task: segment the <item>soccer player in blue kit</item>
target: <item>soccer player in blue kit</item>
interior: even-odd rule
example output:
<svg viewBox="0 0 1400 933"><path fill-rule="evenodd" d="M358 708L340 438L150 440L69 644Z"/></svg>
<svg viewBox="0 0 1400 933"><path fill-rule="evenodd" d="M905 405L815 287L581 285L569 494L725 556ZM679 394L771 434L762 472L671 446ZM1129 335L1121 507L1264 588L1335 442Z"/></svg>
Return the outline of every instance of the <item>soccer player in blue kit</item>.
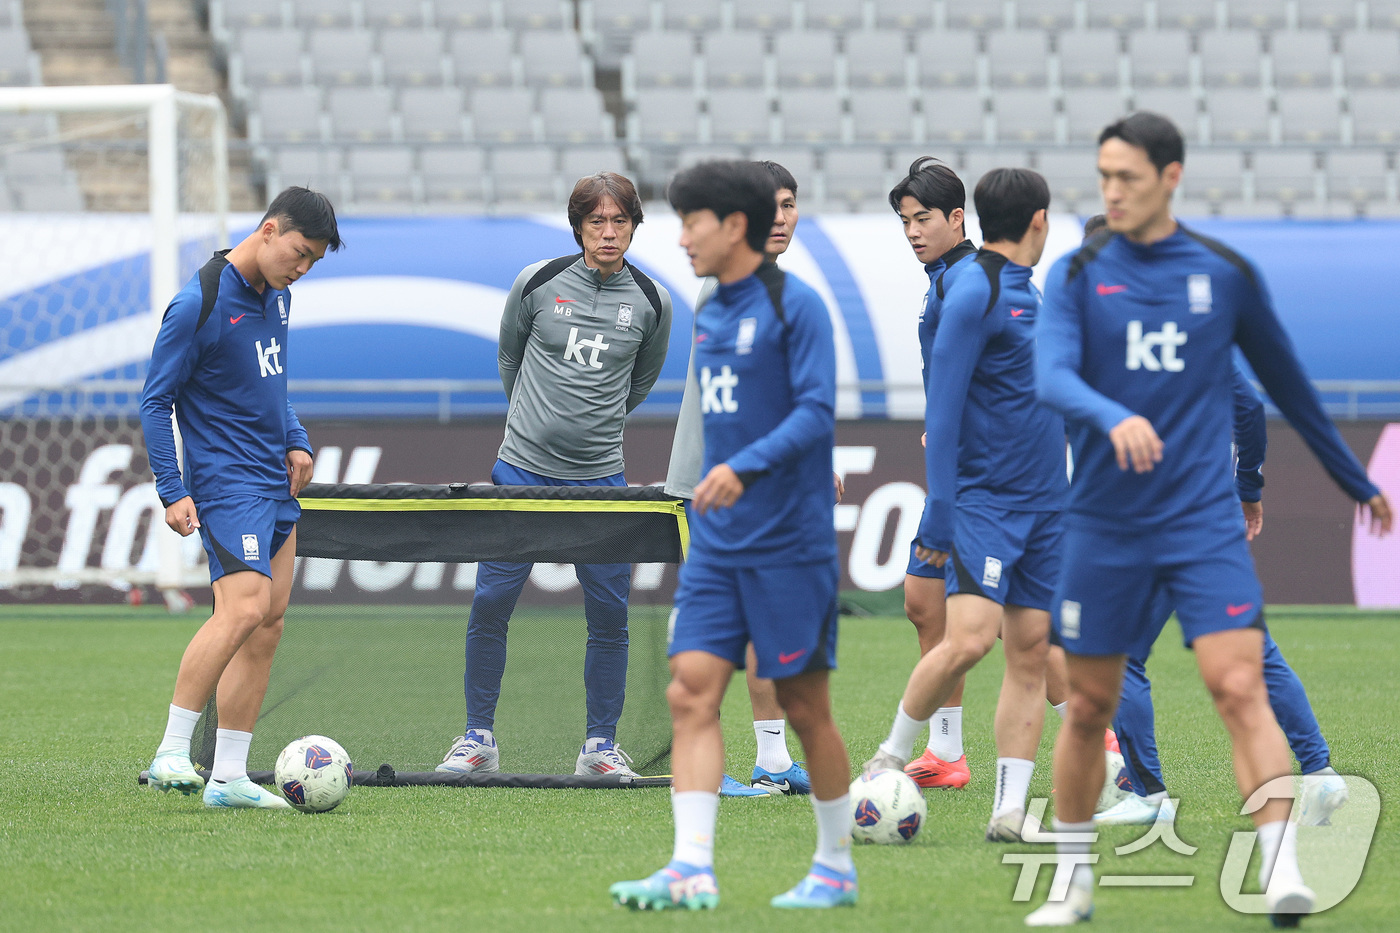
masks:
<svg viewBox="0 0 1400 933"><path fill-rule="evenodd" d="M1029 783L1043 726L1050 601L1059 570L1062 511L1067 490L1063 418L1040 405L1034 393L1033 330L1041 298L1030 277L1048 237L1049 188L1042 176L1022 168L993 169L979 181L974 198L985 244L945 296L929 362L926 459L928 495L917 538L917 558L948 568L947 634L919 662L910 677L890 733L864 769L904 768L923 720L942 704L958 681L1003 638L1007 663L996 717L997 765L996 795L986 837L989 841L1021 841Z"/></svg>
<svg viewBox="0 0 1400 933"><path fill-rule="evenodd" d="M1028 926L1059 926L1087 920L1093 913L1093 872L1086 862L1094 805L1103 781L1102 737L1118 703L1125 656L1146 656L1157 593L1166 592L1232 742L1237 781L1246 799L1270 780L1289 774L1288 751L1270 706L1263 675L1263 596L1247 545L1226 456L1231 432L1233 347L1238 345L1267 391L1343 491L1369 509L1373 532L1390 531L1391 508L1327 418L1274 311L1255 266L1224 245L1180 226L1172 216L1170 199L1182 176L1185 142L1169 119L1138 112L1105 128L1099 138L1098 164L1109 229L1058 261L1051 272L1037 336L1037 387L1042 399L1069 422L1076 469L1067 510L1063 569L1053 604L1054 625L1068 656L1070 707L1054 753L1057 848L1069 882L1062 899L1049 901L1025 919ZM1260 883L1275 923L1294 926L1315 904L1297 863L1296 828L1288 822L1291 799L1270 799L1253 813L1261 849Z"/></svg>
<svg viewBox="0 0 1400 933"><path fill-rule="evenodd" d="M296 498L313 473L311 445L287 398L289 287L328 252L342 246L332 205L322 194L293 186L276 196L256 230L233 249L217 253L169 303L156 338L141 403L142 427L167 525L184 537L197 530L207 553L214 593L214 612L193 638L182 657L165 733L149 770L149 783L163 791L176 789L187 795L202 789L205 805L218 808L290 808L284 799L247 779L246 762L291 591L299 507ZM190 761L190 742L198 717L217 686L218 728L212 773L207 786ZM180 423L185 454L185 476L181 477L171 419L172 407Z"/></svg>
<svg viewBox="0 0 1400 933"><path fill-rule="evenodd" d="M828 674L835 665L838 578L832 490L835 395L835 351L828 311L813 289L764 259L764 247L775 217L774 185L763 165L744 162L712 162L684 170L671 182L668 198L682 218L681 241L698 276L717 276L718 287L697 318L693 358L702 388L704 478L695 489L691 548L681 576L670 648L672 680L667 693L673 721L673 808L676 840L670 863L646 879L614 883L609 892L615 902L639 909L714 908L720 899L713 871L713 846L724 755L719 708L726 687L752 641L760 677L774 680L779 702L806 752L819 839L811 870L795 887L771 901L776 908L822 908L856 903L858 886L850 851L849 760L829 707Z"/></svg>

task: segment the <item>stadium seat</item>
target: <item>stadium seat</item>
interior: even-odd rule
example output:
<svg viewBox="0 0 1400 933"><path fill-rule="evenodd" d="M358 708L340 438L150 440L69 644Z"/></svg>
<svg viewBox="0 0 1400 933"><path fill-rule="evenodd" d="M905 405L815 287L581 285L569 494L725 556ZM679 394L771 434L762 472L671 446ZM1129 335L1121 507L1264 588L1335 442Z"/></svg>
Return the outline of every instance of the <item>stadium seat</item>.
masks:
<svg viewBox="0 0 1400 933"><path fill-rule="evenodd" d="M1217 207L1220 216L1227 217L1270 220L1278 219L1284 216L1284 206L1280 202L1269 200L1226 200L1218 203Z"/></svg>
<svg viewBox="0 0 1400 933"><path fill-rule="evenodd" d="M700 120L696 99L691 91L667 88L639 89L634 111L629 118L628 138L635 142L677 144L698 142L700 138Z"/></svg>
<svg viewBox="0 0 1400 933"><path fill-rule="evenodd" d="M1225 30L1204 32L1199 39L1202 82L1207 89L1227 87L1259 87L1262 83L1262 46L1260 34L1251 30Z"/></svg>
<svg viewBox="0 0 1400 933"><path fill-rule="evenodd" d="M787 142L827 143L840 141L844 138L842 100L833 89L788 89L779 98L779 107L783 139Z"/></svg>
<svg viewBox="0 0 1400 933"><path fill-rule="evenodd" d="M80 212L86 209L85 197L75 178L66 179L21 186L16 193L19 209L32 212Z"/></svg>
<svg viewBox="0 0 1400 933"><path fill-rule="evenodd" d="M949 29L983 32L1008 28L1009 26L1005 19L1004 5L1000 3L954 3L944 3L947 25Z"/></svg>
<svg viewBox="0 0 1400 933"><path fill-rule="evenodd" d="M1019 89L1001 91L992 98L996 127L996 140L1001 143L1052 143L1058 140L1057 117L1054 97L1048 91L1041 89Z"/></svg>
<svg viewBox="0 0 1400 933"><path fill-rule="evenodd" d="M1279 91L1277 102L1280 125L1280 140L1285 143L1339 143L1342 138L1340 105L1332 90L1298 88Z"/></svg>
<svg viewBox="0 0 1400 933"><path fill-rule="evenodd" d="M1396 91L1389 89L1372 88L1353 90L1349 97L1353 142L1358 145L1367 144L1393 145L1400 141L1400 122L1396 118Z"/></svg>
<svg viewBox="0 0 1400 933"><path fill-rule="evenodd" d="M1190 35L1183 30L1161 30L1153 32L1135 32L1130 34L1128 42L1128 57L1133 88L1168 87L1184 87L1189 83L1190 69Z"/></svg>
<svg viewBox="0 0 1400 933"><path fill-rule="evenodd" d="M55 148L21 150L9 153L4 159L4 174L11 184L32 184L61 182L73 176L61 151Z"/></svg>
<svg viewBox="0 0 1400 933"><path fill-rule="evenodd" d="M1111 122L1125 115L1128 110L1119 92L1113 89L1095 89L1087 88L1066 94L1063 100L1067 141L1073 143L1096 142L1100 131Z"/></svg>
<svg viewBox="0 0 1400 933"><path fill-rule="evenodd" d="M394 92L390 89L382 87L330 88L327 97L327 108L330 118L332 140L339 142L386 142L393 139Z"/></svg>
<svg viewBox="0 0 1400 933"><path fill-rule="evenodd" d="M1215 0L1157 0L1157 25L1159 29L1181 29L1194 31L1208 29L1218 26L1216 4Z"/></svg>
<svg viewBox="0 0 1400 933"><path fill-rule="evenodd" d="M993 168L1008 167L1031 168L1031 157L1025 150L1013 149L971 149L964 152L963 165L959 174L966 188L968 205L972 205L976 186L981 177Z"/></svg>
<svg viewBox="0 0 1400 933"><path fill-rule="evenodd" d="M341 186L341 152L337 147L301 146L277 150L269 161L268 190L276 191L292 185L300 185L329 193L338 193Z"/></svg>
<svg viewBox="0 0 1400 933"><path fill-rule="evenodd" d="M407 142L459 143L464 140L464 94L461 89L453 87L435 88L405 88L400 92L399 107L403 136Z"/></svg>
<svg viewBox="0 0 1400 933"><path fill-rule="evenodd" d="M871 89L853 90L850 95L853 140L860 143L908 143L914 139L912 102L902 89Z"/></svg>
<svg viewBox="0 0 1400 933"><path fill-rule="evenodd" d="M445 82L448 69L444 54L444 34L435 29L390 27L379 32L379 42L383 78L386 84L397 86L441 85Z"/></svg>
<svg viewBox="0 0 1400 933"><path fill-rule="evenodd" d="M231 87L240 94L245 89L283 86L303 83L302 59L303 35L300 30L251 28L239 33L235 50L230 53L229 78Z"/></svg>
<svg viewBox="0 0 1400 933"><path fill-rule="evenodd" d="M922 32L916 37L915 52L916 75L919 86L927 88L974 87L978 82L977 60L978 56L976 35L970 32L949 32Z"/></svg>
<svg viewBox="0 0 1400 933"><path fill-rule="evenodd" d="M1172 212L1175 217L1187 219L1204 218L1212 216L1214 212L1210 202L1196 199L1181 197L1180 193L1172 199Z"/></svg>
<svg viewBox="0 0 1400 933"><path fill-rule="evenodd" d="M908 75L908 54L905 34L892 30L852 32L845 37L845 60L848 86L853 89L862 88L906 88Z"/></svg>
<svg viewBox="0 0 1400 933"><path fill-rule="evenodd" d="M1355 28L1357 24L1357 0L1307 0L1298 4L1299 26L1303 29L1322 29L1334 32Z"/></svg>
<svg viewBox="0 0 1400 933"><path fill-rule="evenodd" d="M806 28L811 29L829 30L838 33L848 33L861 27L863 23L863 4L855 0L804 0Z"/></svg>
<svg viewBox="0 0 1400 933"><path fill-rule="evenodd" d="M1369 23L1372 29L1400 30L1400 3L1395 0L1368 0Z"/></svg>
<svg viewBox="0 0 1400 933"><path fill-rule="evenodd" d="M886 166L886 156L884 150L861 148L837 148L827 150L822 171L824 200L829 204L834 202L855 210L873 203L884 202L891 185Z"/></svg>
<svg viewBox="0 0 1400 933"><path fill-rule="evenodd" d="M353 25L354 17L352 0L290 0L294 25L304 28L312 27L327 28L347 28Z"/></svg>
<svg viewBox="0 0 1400 933"><path fill-rule="evenodd" d="M299 143L321 142L324 138L321 115L321 90L313 87L279 88L265 88L257 95L256 104L249 116L249 140L256 144Z"/></svg>
<svg viewBox="0 0 1400 933"><path fill-rule="evenodd" d="M906 32L922 32L931 28L933 24L933 6L926 0L873 0L875 23L876 28L900 30Z"/></svg>
<svg viewBox="0 0 1400 933"><path fill-rule="evenodd" d="M477 142L508 143L521 143L535 140L534 92L524 88L479 88L471 94L471 121L473 137Z"/></svg>
<svg viewBox="0 0 1400 933"><path fill-rule="evenodd" d="M17 28L0 30L0 85L23 86L41 83L42 77L38 56L31 49L28 34L21 25Z"/></svg>
<svg viewBox="0 0 1400 933"><path fill-rule="evenodd" d="M1271 199L1288 203L1318 200L1321 188L1315 153L1311 151L1291 150L1257 150L1253 157L1253 189L1255 199Z"/></svg>
<svg viewBox="0 0 1400 933"><path fill-rule="evenodd" d="M1237 150L1201 150L1191 153L1185 165L1178 193L1182 197L1218 203L1230 199L1242 199L1244 195L1244 180L1245 176L1242 151Z"/></svg>
<svg viewBox="0 0 1400 933"><path fill-rule="evenodd" d="M1019 31L993 32L987 38L990 81L994 88L1045 87L1048 82L1048 64L1049 52L1047 35L1041 30L1021 30Z"/></svg>
<svg viewBox="0 0 1400 933"><path fill-rule="evenodd" d="M420 151L419 161L425 200L429 202L464 203L480 204L486 200L486 176L485 151L477 147L427 147Z"/></svg>
<svg viewBox="0 0 1400 933"><path fill-rule="evenodd" d="M1390 193L1390 175L1385 154L1382 150L1332 149L1325 154L1325 167L1326 191L1329 198L1334 199L1342 198L1358 203L1387 197Z"/></svg>
<svg viewBox="0 0 1400 933"><path fill-rule="evenodd" d="M546 88L540 92L539 106L544 140L552 142L565 142L573 144L599 142L616 139L616 129L613 117L604 110L602 94L595 87L578 88Z"/></svg>
<svg viewBox="0 0 1400 933"><path fill-rule="evenodd" d="M560 174L571 186L577 179L602 171L609 171L627 175L630 171L624 153L617 145L599 145L579 146L569 145L560 150Z"/></svg>
<svg viewBox="0 0 1400 933"><path fill-rule="evenodd" d="M1324 31L1284 32L1274 34L1271 38L1270 58L1273 76L1273 84L1278 88L1327 88L1333 85L1333 58L1332 37Z"/></svg>
<svg viewBox="0 0 1400 933"><path fill-rule="evenodd" d="M935 142L966 143L983 143L988 137L986 111L980 94L976 90L962 89L952 89L928 92L923 96L922 109L925 139Z"/></svg>
<svg viewBox="0 0 1400 933"><path fill-rule="evenodd" d="M715 90L709 95L708 108L708 141L713 143L743 145L760 144L774 140L774 121L767 97L758 92L741 88Z"/></svg>
<svg viewBox="0 0 1400 933"><path fill-rule="evenodd" d="M763 36L755 32L712 34L705 37L703 54L705 81L709 88L762 88L765 84L765 44Z"/></svg>
<svg viewBox="0 0 1400 933"><path fill-rule="evenodd" d="M640 34L651 32L655 26L653 17L654 5L650 0L583 0L579 7L580 30L589 46L596 68L611 69L620 64L622 57L632 50L635 38Z"/></svg>
<svg viewBox="0 0 1400 933"><path fill-rule="evenodd" d="M781 146L759 145L752 149L751 158L755 160L770 160L782 165L792 173L799 186L804 192L808 190L817 173L815 151L810 146ZM804 183L810 186L804 189Z"/></svg>
<svg viewBox="0 0 1400 933"><path fill-rule="evenodd" d="M490 161L494 201L545 206L556 210L561 199L556 189L556 158L554 150L548 147L511 148L493 149Z"/></svg>
<svg viewBox="0 0 1400 933"><path fill-rule="evenodd" d="M1266 96L1257 89L1226 88L1214 91L1205 98L1210 128L1210 141L1215 144L1238 144L1270 141L1271 135L1269 104Z"/></svg>
<svg viewBox="0 0 1400 933"><path fill-rule="evenodd" d="M1134 94L1133 109L1150 111L1162 114L1172 120L1183 134L1188 144L1201 140L1199 107L1196 96L1190 90L1183 88L1150 88L1138 91Z"/></svg>
<svg viewBox="0 0 1400 933"><path fill-rule="evenodd" d="M351 147L347 153L347 164L350 186L350 200L362 205L371 203L386 204L406 204L415 201L413 150L406 147Z"/></svg>
<svg viewBox="0 0 1400 933"><path fill-rule="evenodd" d="M793 0L743 0L733 6L733 24L736 30L754 30L770 33L791 29L793 25Z"/></svg>
<svg viewBox="0 0 1400 933"><path fill-rule="evenodd" d="M1400 84L1400 36L1393 32L1354 32L1343 34L1341 41L1341 58L1346 86L1353 88L1395 87Z"/></svg>
<svg viewBox="0 0 1400 933"><path fill-rule="evenodd" d="M476 32L459 32L452 34L449 41L450 55L456 83L464 88L493 87L509 87L515 83L518 64L514 51L514 35L502 30Z"/></svg>
<svg viewBox="0 0 1400 933"><path fill-rule="evenodd" d="M14 194L9 187L4 181L3 177L0 177L0 213L7 213L15 210L17 207Z"/></svg>
<svg viewBox="0 0 1400 933"><path fill-rule="evenodd" d="M50 137L58 132L58 124L54 114L20 113L0 113L0 144L12 144Z"/></svg>
<svg viewBox="0 0 1400 933"><path fill-rule="evenodd" d="M662 9L662 27L668 29L679 29L697 33L709 33L719 29L722 23L722 0L660 0Z"/></svg>
<svg viewBox="0 0 1400 933"><path fill-rule="evenodd" d="M237 0L237 2L226 2L216 5L221 12L220 22L214 22L215 6L211 5L211 31L217 34L224 31L238 32L251 28L280 28L284 26L284 10L282 0Z"/></svg>
<svg viewBox="0 0 1400 933"><path fill-rule="evenodd" d="M509 29L520 30L541 30L562 31L571 30L575 27L573 4L567 0L509 0L501 5L503 26Z"/></svg>
<svg viewBox="0 0 1400 933"><path fill-rule="evenodd" d="M1229 0L1227 7L1227 27L1234 29L1249 29L1259 31L1267 31L1283 29L1287 24L1287 4L1276 0ZM1309 0L1300 5L1307 7Z"/></svg>
<svg viewBox="0 0 1400 933"><path fill-rule="evenodd" d="M1097 170L1097 150L1093 148L1075 149L1047 149L1039 151L1036 169L1045 177L1050 188L1052 199L1052 210L1074 210L1082 214L1098 213L1102 208L1102 203Z"/></svg>
<svg viewBox="0 0 1400 933"><path fill-rule="evenodd" d="M630 53L624 57L622 64L622 87L625 99L634 100L638 88L693 88L696 82L695 43L693 35L687 32L645 32L635 36Z"/></svg>
<svg viewBox="0 0 1400 933"><path fill-rule="evenodd" d="M1117 32L1102 29L1062 33L1058 38L1057 58L1061 85L1067 89L1083 87L1092 88L1117 88L1120 83L1120 40Z"/></svg>
<svg viewBox="0 0 1400 933"><path fill-rule="evenodd" d="M313 82L323 87L361 85L373 83L373 46L374 34L365 30L334 27L309 29L308 48Z"/></svg>
<svg viewBox="0 0 1400 933"><path fill-rule="evenodd" d="M493 11L495 4L492 0L434 0L433 4L437 23L440 28L451 30L485 30L499 28L500 24L496 19Z"/></svg>
<svg viewBox="0 0 1400 933"><path fill-rule="evenodd" d="M804 31L779 32L774 38L773 43L777 87L781 89L794 88L830 88L836 85L837 40L832 32Z"/></svg>
<svg viewBox="0 0 1400 933"><path fill-rule="evenodd" d="M1017 0L1015 27L1022 29L1036 29L1052 32L1070 29L1076 25L1076 0Z"/></svg>
<svg viewBox="0 0 1400 933"><path fill-rule="evenodd" d="M424 16L425 5L419 0L361 0L365 27L376 29L422 28L430 22Z"/></svg>
<svg viewBox="0 0 1400 933"><path fill-rule="evenodd" d="M520 60L523 66L523 78L528 87L590 87L594 85L592 63L585 56L577 33L570 31L530 31L521 33L519 37Z"/></svg>
<svg viewBox="0 0 1400 933"><path fill-rule="evenodd" d="M1090 29L1105 28L1121 31L1143 29L1146 21L1144 4L1138 0L1085 0L1086 24Z"/></svg>

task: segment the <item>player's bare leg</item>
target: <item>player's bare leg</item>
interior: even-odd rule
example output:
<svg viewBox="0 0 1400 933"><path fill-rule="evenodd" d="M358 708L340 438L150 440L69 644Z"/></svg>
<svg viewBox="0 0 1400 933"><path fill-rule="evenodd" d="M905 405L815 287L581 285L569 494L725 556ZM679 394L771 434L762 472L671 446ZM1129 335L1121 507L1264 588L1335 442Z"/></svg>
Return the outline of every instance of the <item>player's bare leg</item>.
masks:
<svg viewBox="0 0 1400 933"><path fill-rule="evenodd" d="M943 638L946 626L946 596L944 579L922 577L910 574L905 576L904 587L905 597L904 606L907 617L915 628L921 656L928 653ZM954 697L961 700L961 685Z"/></svg>
<svg viewBox="0 0 1400 933"><path fill-rule="evenodd" d="M905 772L923 788L956 788L966 786L972 777L962 748L962 703L965 678L959 677L951 694L930 718L928 745L924 752L905 767ZM905 579L905 612L916 630L921 656L925 655L942 640L946 627L946 593L944 580L908 574Z"/></svg>
<svg viewBox="0 0 1400 933"><path fill-rule="evenodd" d="M1045 670L1046 700L1062 719L1065 715L1069 693L1067 662L1063 646L1051 644L1048 648ZM1104 740L1105 749L1115 753L1119 752L1118 738L1111 727L1105 731Z"/></svg>
<svg viewBox="0 0 1400 933"><path fill-rule="evenodd" d="M989 837L1002 841L1019 841L1025 818L1026 797L1044 725L1045 668L1048 647L1049 615L1047 611L1017 606L1006 606L1002 628L1005 668L995 719L995 734L998 756L997 798L993 812L993 830L989 828Z"/></svg>
<svg viewBox="0 0 1400 933"><path fill-rule="evenodd" d="M772 795L794 795L810 793L811 787L808 772L792 760L786 744L786 723L774 681L756 676L757 658L751 642L746 650L746 679L752 710L757 753L755 763L748 786Z"/></svg>
<svg viewBox="0 0 1400 933"><path fill-rule="evenodd" d="M272 584L269 578L253 571L241 571L225 575L214 583L214 612L192 639L183 656L177 677L173 701L176 706L194 710L202 710L234 656L257 628L264 624L271 607Z"/></svg>
<svg viewBox="0 0 1400 933"><path fill-rule="evenodd" d="M724 748L719 712L725 689L734 670L731 662L702 651L684 651L671 658L672 679L666 693L672 717L674 735L672 749L674 792L703 791L713 793L719 787L723 772Z"/></svg>
<svg viewBox="0 0 1400 933"><path fill-rule="evenodd" d="M283 628L283 619L290 599L295 557L296 533L294 529L271 562L272 577L270 581L256 573L231 574L216 581L216 605L224 599L217 591L219 583L240 576L251 576L268 585L269 606L260 625L253 629L226 666L218 682L219 728L251 732L256 722L268 685L273 659Z"/></svg>

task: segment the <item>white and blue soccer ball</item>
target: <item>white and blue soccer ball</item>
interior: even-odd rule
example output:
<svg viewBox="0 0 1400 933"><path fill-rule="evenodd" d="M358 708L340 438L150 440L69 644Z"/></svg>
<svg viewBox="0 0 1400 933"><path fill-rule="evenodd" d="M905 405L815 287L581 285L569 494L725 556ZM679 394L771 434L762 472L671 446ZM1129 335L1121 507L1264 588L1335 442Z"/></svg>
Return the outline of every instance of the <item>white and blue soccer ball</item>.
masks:
<svg viewBox="0 0 1400 933"><path fill-rule="evenodd" d="M852 837L859 842L882 844L906 844L914 839L927 818L927 804L918 785L901 770L883 769L859 776L849 787L853 825Z"/></svg>
<svg viewBox="0 0 1400 933"><path fill-rule="evenodd" d="M303 812L316 813L332 810L346 798L352 786L352 764L350 756L342 746L326 736L310 735L295 740L286 746L277 759L274 774L276 787L293 807Z"/></svg>

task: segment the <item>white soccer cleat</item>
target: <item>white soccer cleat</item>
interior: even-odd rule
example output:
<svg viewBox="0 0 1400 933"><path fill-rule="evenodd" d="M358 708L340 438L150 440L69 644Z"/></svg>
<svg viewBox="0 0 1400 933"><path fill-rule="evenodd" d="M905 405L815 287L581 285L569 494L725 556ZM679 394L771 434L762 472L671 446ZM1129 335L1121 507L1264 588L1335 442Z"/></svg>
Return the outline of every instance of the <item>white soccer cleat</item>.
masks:
<svg viewBox="0 0 1400 933"><path fill-rule="evenodd" d="M1093 909L1092 889L1071 884L1063 901L1048 901L1025 918L1025 925L1035 927L1060 926L1068 926L1091 920Z"/></svg>
<svg viewBox="0 0 1400 933"><path fill-rule="evenodd" d="M875 755L862 766L862 773L868 776L880 770L892 770L902 772L908 763L908 759L902 759L879 748Z"/></svg>
<svg viewBox="0 0 1400 933"><path fill-rule="evenodd" d="M581 750L576 762L576 776L587 776L640 777L630 766L631 758L612 741L605 741L594 751Z"/></svg>
<svg viewBox="0 0 1400 933"><path fill-rule="evenodd" d="M1159 802L1147 799L1133 794L1113 806L1095 814L1092 820L1096 826L1115 825L1119 826L1136 825L1150 825L1160 820L1173 823L1175 816L1175 808L1170 799L1164 799Z"/></svg>
<svg viewBox="0 0 1400 933"><path fill-rule="evenodd" d="M292 809L290 804L283 798L243 777L227 783L212 780L204 787L203 800L206 807L211 808L255 809L283 810Z"/></svg>
<svg viewBox="0 0 1400 933"><path fill-rule="evenodd" d="M1330 816L1348 801L1349 791L1343 778L1335 773L1303 775L1302 779L1303 785L1297 822L1301 826L1322 826L1331 825Z"/></svg>
<svg viewBox="0 0 1400 933"><path fill-rule="evenodd" d="M1275 928L1293 928L1299 926L1303 915L1311 913L1316 900L1314 892L1299 880L1271 884L1265 895L1271 922Z"/></svg>
<svg viewBox="0 0 1400 933"><path fill-rule="evenodd" d="M994 842L1020 843L1024 841L1023 835L1029 834L1033 836L1040 832L1041 827L1035 817L1028 817L1024 809L1018 808L998 816L993 816L989 823L985 837L987 841Z"/></svg>
<svg viewBox="0 0 1400 933"><path fill-rule="evenodd" d="M153 788L165 792L174 789L187 796L199 791L205 786L205 782L195 769L187 752L177 751L158 751L148 771L148 783Z"/></svg>
<svg viewBox="0 0 1400 933"><path fill-rule="evenodd" d="M456 738L440 764L436 766L435 771L445 773L499 773L499 750L493 736L486 741L487 737L476 730L468 730L465 735Z"/></svg>

